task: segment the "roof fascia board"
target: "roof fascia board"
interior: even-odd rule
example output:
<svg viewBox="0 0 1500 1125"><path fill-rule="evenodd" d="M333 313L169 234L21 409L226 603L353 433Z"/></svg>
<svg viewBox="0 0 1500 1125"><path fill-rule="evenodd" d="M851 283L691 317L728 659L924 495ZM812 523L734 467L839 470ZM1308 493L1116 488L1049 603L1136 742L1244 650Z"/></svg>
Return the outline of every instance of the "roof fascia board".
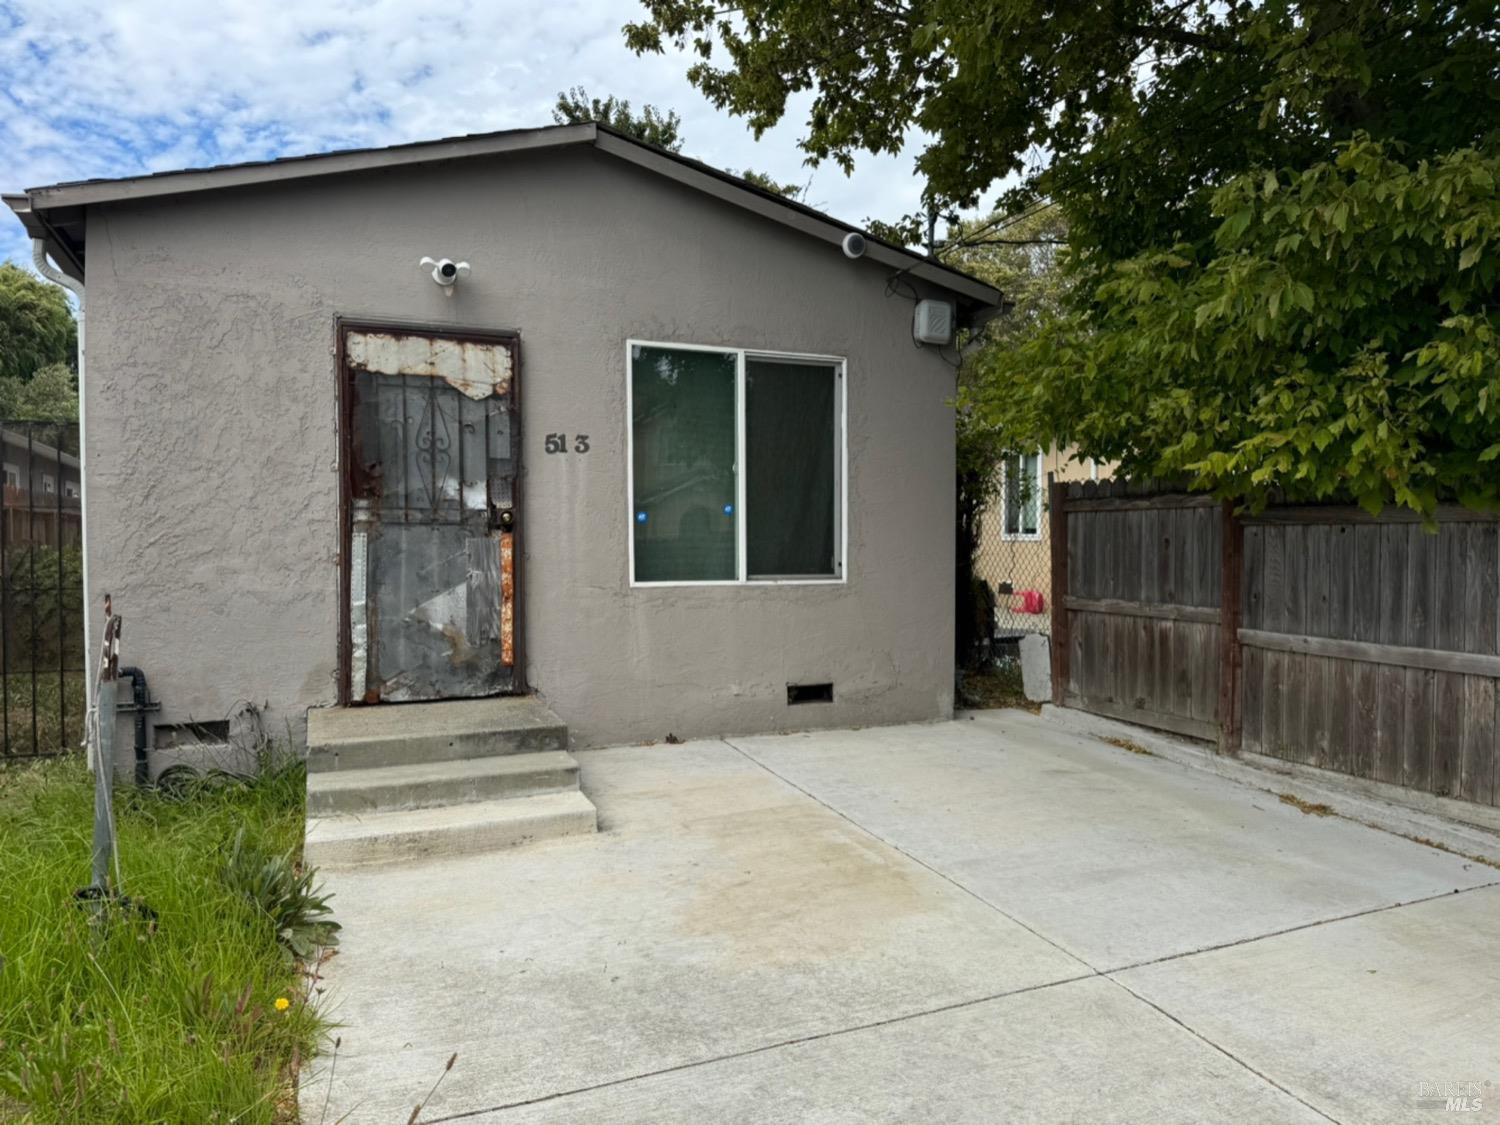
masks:
<svg viewBox="0 0 1500 1125"><path fill-rule="evenodd" d="M27 193L33 208L51 208L136 200L220 188L261 185L283 181L505 153L590 143L598 132L592 123L521 131L481 137L422 143L396 147L321 154L306 158L213 169L192 170L118 180L76 183L29 189Z"/></svg>
<svg viewBox="0 0 1500 1125"><path fill-rule="evenodd" d="M22 194L7 194L0 198L16 215L30 238L43 240L45 251L67 275L82 283L84 279L84 268L64 240L49 226L44 217L33 210L30 197Z"/></svg>
<svg viewBox="0 0 1500 1125"><path fill-rule="evenodd" d="M724 180L643 146L601 130L594 141L596 148L732 204L838 246L845 234L858 230L807 213ZM867 238L865 257L881 264L902 270L906 275L918 278L987 305L998 305L1003 298L997 289L949 270L913 254Z"/></svg>

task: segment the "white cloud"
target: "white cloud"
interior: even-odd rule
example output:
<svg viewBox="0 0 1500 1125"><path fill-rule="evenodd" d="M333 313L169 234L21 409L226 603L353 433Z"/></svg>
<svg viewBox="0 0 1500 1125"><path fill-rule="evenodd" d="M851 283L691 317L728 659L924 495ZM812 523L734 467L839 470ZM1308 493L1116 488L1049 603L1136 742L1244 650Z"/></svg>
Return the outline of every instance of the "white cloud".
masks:
<svg viewBox="0 0 1500 1125"><path fill-rule="evenodd" d="M911 170L912 156L865 158L850 179L830 164L810 171L795 143L803 122L793 114L757 145L743 123L715 110L686 82L682 57L635 56L624 47L620 27L642 12L634 4L601 0L559 0L541 5L458 0L432 6L404 0L338 0L294 4L251 0L17 0L0 4L0 186L9 191L64 180L103 177L546 124L557 91L573 85L679 111L688 153L723 168L753 167L783 181L811 182L810 201L844 219L893 218L917 206L921 188ZM0 225L0 255L30 261L18 223Z"/></svg>

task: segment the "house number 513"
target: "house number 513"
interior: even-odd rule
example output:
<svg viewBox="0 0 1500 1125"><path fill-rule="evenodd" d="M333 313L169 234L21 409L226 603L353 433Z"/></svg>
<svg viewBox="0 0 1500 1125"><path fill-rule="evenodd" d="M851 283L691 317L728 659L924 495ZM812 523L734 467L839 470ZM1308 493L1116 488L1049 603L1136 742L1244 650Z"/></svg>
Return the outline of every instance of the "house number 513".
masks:
<svg viewBox="0 0 1500 1125"><path fill-rule="evenodd" d="M544 449L546 454L564 454L568 452L568 436L564 433L550 433L545 436L545 444ZM590 449L588 434L576 434L574 437L573 452L580 454L587 454Z"/></svg>

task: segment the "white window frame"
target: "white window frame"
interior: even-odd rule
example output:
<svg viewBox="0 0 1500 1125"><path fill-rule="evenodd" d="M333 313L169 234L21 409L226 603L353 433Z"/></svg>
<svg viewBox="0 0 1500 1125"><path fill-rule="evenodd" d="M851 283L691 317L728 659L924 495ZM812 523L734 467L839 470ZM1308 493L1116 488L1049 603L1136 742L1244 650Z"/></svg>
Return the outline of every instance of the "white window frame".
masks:
<svg viewBox="0 0 1500 1125"><path fill-rule="evenodd" d="M63 494L65 498L80 498L80 493L79 488L77 483L71 480L65 480L63 487Z"/></svg>
<svg viewBox="0 0 1500 1125"><path fill-rule="evenodd" d="M42 479L42 490L45 495L53 495L56 491L56 483L55 478L51 475L43 474Z"/></svg>
<svg viewBox="0 0 1500 1125"><path fill-rule="evenodd" d="M628 580L630 588L654 588L708 586L733 586L846 585L848 580L848 358L841 356L718 345L628 338L624 347L627 503ZM713 353L736 356L735 397L736 579L695 580L637 581L635 574L635 513L633 390L633 351L637 346ZM747 519L745 461L745 384L747 358L834 365L840 393L836 396L839 449L836 461L836 519L835 540L838 546L837 574L832 576L764 577L750 578L747 574Z"/></svg>
<svg viewBox="0 0 1500 1125"><path fill-rule="evenodd" d="M1042 464L1044 455L1040 449L1032 453L1014 455L1033 458L1036 465L1036 482L1037 530L1033 532L1008 532L1008 509L1009 505L1008 474L1009 455L1002 462L1000 488L1000 536L1002 541L1021 542L1036 542L1042 539L1045 519Z"/></svg>
<svg viewBox="0 0 1500 1125"><path fill-rule="evenodd" d="M3 468L4 484L9 487L17 488L21 488L21 477L19 466L14 463L3 463Z"/></svg>

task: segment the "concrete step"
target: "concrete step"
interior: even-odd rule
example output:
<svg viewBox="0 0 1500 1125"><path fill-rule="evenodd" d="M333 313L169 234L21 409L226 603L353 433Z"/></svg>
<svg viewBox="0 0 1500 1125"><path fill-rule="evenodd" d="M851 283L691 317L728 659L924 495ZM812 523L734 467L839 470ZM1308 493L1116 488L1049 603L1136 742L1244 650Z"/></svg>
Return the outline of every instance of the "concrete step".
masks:
<svg viewBox="0 0 1500 1125"><path fill-rule="evenodd" d="M567 726L535 696L513 696L480 699L316 709L308 713L308 773L474 759L493 756L567 750Z"/></svg>
<svg viewBox="0 0 1500 1125"><path fill-rule="evenodd" d="M430 762L376 768L342 769L308 774L307 807L308 817L424 808L524 796L578 788L578 764L567 751L545 751L456 761Z"/></svg>
<svg viewBox="0 0 1500 1125"><path fill-rule="evenodd" d="M440 856L471 854L510 847L539 840L596 832L597 816L594 805L578 790L560 792L433 808L374 813L366 816L341 816L309 821L304 853L307 864L320 867L371 864Z"/></svg>

